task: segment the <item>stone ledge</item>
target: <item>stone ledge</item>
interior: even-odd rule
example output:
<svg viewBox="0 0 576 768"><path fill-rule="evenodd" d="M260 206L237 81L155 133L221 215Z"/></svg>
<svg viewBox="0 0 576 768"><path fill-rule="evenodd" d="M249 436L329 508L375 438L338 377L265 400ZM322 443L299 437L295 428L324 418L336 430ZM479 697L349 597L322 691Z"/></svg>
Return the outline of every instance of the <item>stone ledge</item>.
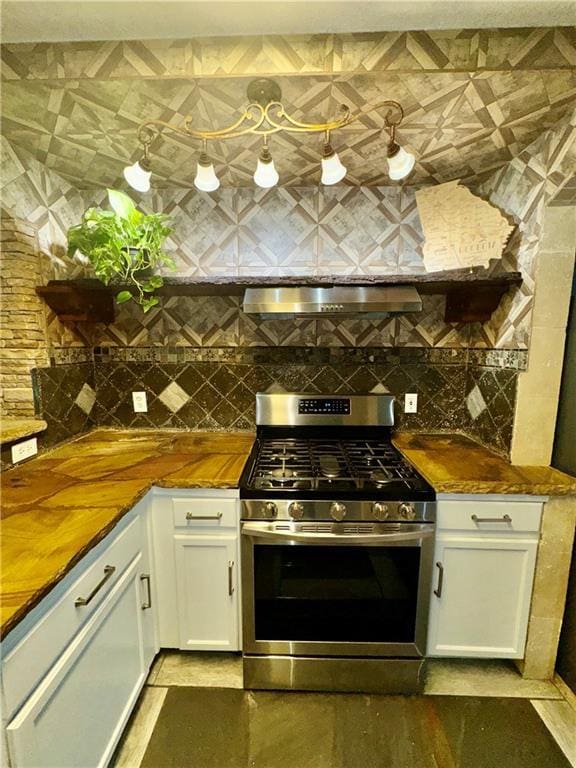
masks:
<svg viewBox="0 0 576 768"><path fill-rule="evenodd" d="M46 430L47 424L44 420L38 419L24 419L8 418L2 417L0 424L0 444L3 445L16 441L23 438L33 436Z"/></svg>

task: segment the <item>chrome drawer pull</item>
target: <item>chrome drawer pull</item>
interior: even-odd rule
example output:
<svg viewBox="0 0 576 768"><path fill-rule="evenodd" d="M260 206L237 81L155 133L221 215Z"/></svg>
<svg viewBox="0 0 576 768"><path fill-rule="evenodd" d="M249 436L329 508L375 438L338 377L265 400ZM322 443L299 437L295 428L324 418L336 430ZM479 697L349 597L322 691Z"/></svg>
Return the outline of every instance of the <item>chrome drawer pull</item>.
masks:
<svg viewBox="0 0 576 768"><path fill-rule="evenodd" d="M141 574L140 579L141 582L146 582L147 588L147 600L141 605L141 609L144 610L148 609L152 607L151 597L151 593L150 574Z"/></svg>
<svg viewBox="0 0 576 768"><path fill-rule="evenodd" d="M117 568L113 566L108 565L104 567L104 576L102 579L90 593L87 598L78 597L75 601L74 605L77 607L87 606L92 600L98 592L112 576Z"/></svg>
<svg viewBox="0 0 576 768"><path fill-rule="evenodd" d="M441 562L436 562L436 566L439 570L438 575L438 580L437 587L434 591L434 593L439 599L442 594L444 574L444 570L443 566Z"/></svg>
<svg viewBox="0 0 576 768"><path fill-rule="evenodd" d="M476 524L485 523L504 523L509 524L512 522L512 518L508 514L504 514L501 518L479 518L476 514L472 514L471 518Z"/></svg>
<svg viewBox="0 0 576 768"><path fill-rule="evenodd" d="M222 517L222 513L220 512L215 515L209 516L197 516L190 512L186 512L186 521L195 520L220 520Z"/></svg>
<svg viewBox="0 0 576 768"><path fill-rule="evenodd" d="M233 573L234 561L229 561L228 566L228 595L231 597L234 591L233 582Z"/></svg>

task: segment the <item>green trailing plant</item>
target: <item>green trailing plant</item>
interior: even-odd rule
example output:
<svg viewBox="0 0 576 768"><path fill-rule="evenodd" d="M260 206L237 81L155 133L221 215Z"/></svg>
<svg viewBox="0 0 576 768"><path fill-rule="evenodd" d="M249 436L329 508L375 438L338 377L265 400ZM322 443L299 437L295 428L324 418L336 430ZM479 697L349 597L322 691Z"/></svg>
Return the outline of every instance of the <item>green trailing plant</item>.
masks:
<svg viewBox="0 0 576 768"><path fill-rule="evenodd" d="M91 207L84 213L80 224L70 227L68 231L68 256L74 256L77 251L89 260L97 277L106 285L119 282L124 287L115 295L116 303L121 304L134 299L145 313L160 302L154 292L164 284L163 277L152 273L159 268L175 268L174 260L163 249L165 241L172 231L169 217L162 213L145 214L138 210L130 197L123 192L107 189L108 197L112 210Z"/></svg>

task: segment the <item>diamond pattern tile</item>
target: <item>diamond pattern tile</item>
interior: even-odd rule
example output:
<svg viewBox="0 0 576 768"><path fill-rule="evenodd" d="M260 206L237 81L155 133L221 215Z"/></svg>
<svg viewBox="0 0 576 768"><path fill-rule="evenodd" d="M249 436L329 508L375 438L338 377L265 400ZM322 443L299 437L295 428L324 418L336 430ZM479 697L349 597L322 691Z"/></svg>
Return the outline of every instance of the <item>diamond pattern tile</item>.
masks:
<svg viewBox="0 0 576 768"><path fill-rule="evenodd" d="M174 381L172 381L159 395L159 399L172 413L176 413L185 405L188 400L187 392Z"/></svg>
<svg viewBox="0 0 576 768"><path fill-rule="evenodd" d="M85 383L75 399L75 403L86 415L90 414L96 401L96 394L93 388L87 383Z"/></svg>

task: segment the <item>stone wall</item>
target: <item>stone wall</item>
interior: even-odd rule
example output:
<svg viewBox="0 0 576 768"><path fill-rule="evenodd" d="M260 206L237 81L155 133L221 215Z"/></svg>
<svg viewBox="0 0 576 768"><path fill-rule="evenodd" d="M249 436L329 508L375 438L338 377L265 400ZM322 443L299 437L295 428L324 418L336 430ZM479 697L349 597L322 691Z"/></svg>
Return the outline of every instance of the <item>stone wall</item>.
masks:
<svg viewBox="0 0 576 768"><path fill-rule="evenodd" d="M1 392L0 412L3 417L25 418L34 416L35 410L32 383L30 372L35 367L48 365L49 357L43 304L35 292L35 287L43 282L38 255L37 234L35 227L29 223L4 214L1 218L0 241L1 245L0 266L0 288L2 299L0 314L0 362L1 366L0 377Z"/></svg>

